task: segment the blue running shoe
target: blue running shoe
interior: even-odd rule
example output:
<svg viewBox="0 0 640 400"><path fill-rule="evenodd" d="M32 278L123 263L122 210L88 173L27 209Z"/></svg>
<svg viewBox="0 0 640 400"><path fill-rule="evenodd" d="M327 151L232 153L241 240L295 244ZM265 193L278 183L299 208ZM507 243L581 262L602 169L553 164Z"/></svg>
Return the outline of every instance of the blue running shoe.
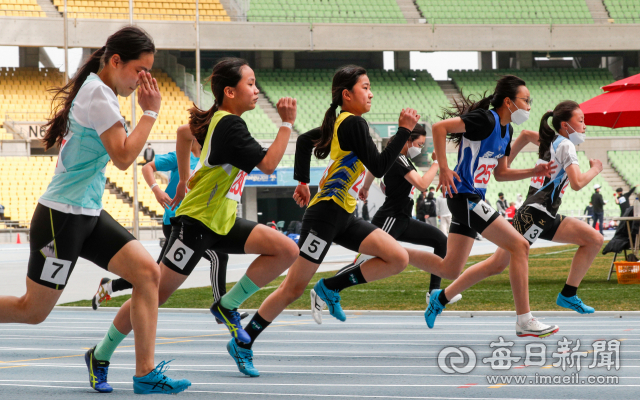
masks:
<svg viewBox="0 0 640 400"><path fill-rule="evenodd" d="M245 349L237 345L236 341L233 337L227 344L227 351L235 361L240 372L251 377L258 377L260 374L258 370L254 367L252 362L253 352L251 349Z"/></svg>
<svg viewBox="0 0 640 400"><path fill-rule="evenodd" d="M336 290L331 290L326 287L324 282L325 280L324 278L319 281L315 285L313 290L320 299L325 302L328 307L330 314L337 319L341 321L346 321L346 316L344 312L341 307L340 302L341 298L339 292Z"/></svg>
<svg viewBox="0 0 640 400"><path fill-rule="evenodd" d="M192 385L190 381L185 379L175 380L168 377L164 374L169 368L167 364L172 361L169 362L163 361L158 364L155 369L143 377L139 377L133 376L133 388L135 394L176 394L185 390Z"/></svg>
<svg viewBox="0 0 640 400"><path fill-rule="evenodd" d="M85 360L89 374L89 381L92 388L97 391L103 393L109 393L113 391L113 389L107 382L108 368L110 363L106 361L97 360L94 355L96 346L93 347L85 353Z"/></svg>
<svg viewBox="0 0 640 400"><path fill-rule="evenodd" d="M574 310L581 314L589 314L594 313L595 309L592 307L585 305L582 300L575 295L571 297L566 297L559 293L557 299L556 303L558 306Z"/></svg>
<svg viewBox="0 0 640 400"><path fill-rule="evenodd" d="M235 310L229 310L220 305L220 301L216 301L211 307L210 310L214 317L224 323L227 327L232 337L237 339L243 343L250 343L251 339L244 329L242 328L241 321L241 315Z"/></svg>
<svg viewBox="0 0 640 400"><path fill-rule="evenodd" d="M438 290L434 290L431 294L429 304L424 314L427 325L431 330L434 326L435 320L437 316L444 310L445 306L442 305L438 299L440 292L442 292L442 289Z"/></svg>

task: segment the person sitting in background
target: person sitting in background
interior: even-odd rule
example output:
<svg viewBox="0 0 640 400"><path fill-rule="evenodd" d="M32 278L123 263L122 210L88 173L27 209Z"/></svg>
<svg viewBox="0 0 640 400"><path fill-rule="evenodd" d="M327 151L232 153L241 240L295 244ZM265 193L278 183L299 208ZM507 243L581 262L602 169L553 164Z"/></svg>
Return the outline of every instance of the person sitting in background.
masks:
<svg viewBox="0 0 640 400"><path fill-rule="evenodd" d="M517 211L517 209L519 209L522 205L524 201L523 202L523 198L522 194L518 193L516 197L515 207Z"/></svg>
<svg viewBox="0 0 640 400"><path fill-rule="evenodd" d="M508 208L508 204L509 204L505 198L504 199L504 195L501 191L498 195L499 195L499 199L496 203L496 211L497 211L504 217L506 214L506 209Z"/></svg>
<svg viewBox="0 0 640 400"><path fill-rule="evenodd" d="M509 202L509 206L505 211L505 217L506 217L508 221L512 222L513 219L515 215L516 209L516 204L515 202L511 202L510 204Z"/></svg>
<svg viewBox="0 0 640 400"><path fill-rule="evenodd" d="M630 197L635 191L638 185L634 185L627 193L623 194L623 189L620 187L616 189L616 193L614 193L614 197L616 202L620 207L621 213L621 217L629 206Z"/></svg>

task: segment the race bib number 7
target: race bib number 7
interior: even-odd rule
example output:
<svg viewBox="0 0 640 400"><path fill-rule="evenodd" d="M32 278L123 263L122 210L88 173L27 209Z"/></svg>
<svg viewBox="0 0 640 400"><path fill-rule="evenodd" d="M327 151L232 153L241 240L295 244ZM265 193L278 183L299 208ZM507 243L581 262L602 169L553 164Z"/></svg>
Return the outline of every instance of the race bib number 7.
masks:
<svg viewBox="0 0 640 400"><path fill-rule="evenodd" d="M247 173L241 170L238 173L226 196L228 198L235 201L240 202L243 191L245 185Z"/></svg>
<svg viewBox="0 0 640 400"><path fill-rule="evenodd" d="M492 170L496 167L498 163L498 159L492 158L480 157L479 160L478 165L474 173L474 187L486 189L488 185L491 176Z"/></svg>

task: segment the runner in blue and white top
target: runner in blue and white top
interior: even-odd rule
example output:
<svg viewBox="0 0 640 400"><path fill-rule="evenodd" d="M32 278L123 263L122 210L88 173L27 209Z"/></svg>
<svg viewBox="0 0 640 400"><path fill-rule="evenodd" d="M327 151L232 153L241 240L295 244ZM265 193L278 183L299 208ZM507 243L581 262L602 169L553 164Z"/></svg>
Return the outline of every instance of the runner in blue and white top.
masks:
<svg viewBox="0 0 640 400"><path fill-rule="evenodd" d="M154 368L154 350L157 319L159 268L151 256L137 240L102 208L102 198L106 182L105 169L110 159L117 168L124 170L133 164L146 142L160 109L161 97L157 83L148 72L153 65L155 49L152 39L138 27L125 27L110 36L105 46L93 53L64 88L59 88L53 100L54 114L46 125L46 134L43 140L46 149L59 145L60 152L52 181L40 199L33 216L30 229L30 254L27 276L27 293L22 297L0 296L0 322L40 323L47 317L57 302L79 257L87 259L100 267L123 277L133 284L132 317L128 320L121 319L109 329L109 335L117 341L124 337L121 333L135 324L136 364L133 387L135 393L167 393L184 391L191 383L187 380L173 380L162 374L162 365ZM98 345L85 354L91 387L100 392L109 392L113 390L106 380L110 357L115 347ZM119 110L118 95L128 97L137 88L143 114L134 131L129 132Z"/></svg>
<svg viewBox="0 0 640 400"><path fill-rule="evenodd" d="M493 94L476 102L467 97L451 111L446 111L445 116L451 117L433 125L434 146L440 169L439 187L443 187L452 216L450 232L448 239L448 252L457 252L466 262L478 232L509 254L511 258L510 272L513 291L523 290L528 293L528 258L529 244L506 220L485 201L485 195L492 173L498 181L520 180L536 176L551 176L556 166L552 163L537 164L535 168L519 170L510 169L507 160L510 156L513 131L510 123L522 124L528 119L531 102L530 94L523 80L515 76L510 75L499 78ZM428 327L433 328L437 316L451 299L474 283L477 277L470 275L467 270L447 288L433 292L425 316ZM518 317L516 332L519 336L528 335L543 337L556 332L559 327L544 325L531 316L528 299L525 295L526 299L516 298L516 310ZM450 170L446 161L446 137L458 146L458 163L454 170ZM462 271L461 263L453 266L458 274Z"/></svg>
<svg viewBox="0 0 640 400"><path fill-rule="evenodd" d="M590 169L584 173L580 171L578 158L575 147L585 140L584 114L577 103L573 101L563 101L552 111L547 112L542 119L539 133L530 131L525 132L514 146L509 162L513 159L524 145L529 142L539 145L539 158L536 165L555 163L559 167L548 177L532 177L527 198L515 215L513 223L514 227L531 245L539 238L556 242L576 244L580 246L576 252L565 286L556 298L556 304L562 307L574 310L582 314L589 314L595 312L593 308L586 305L577 296L577 289L579 285L603 244L603 236L583 221L557 213L568 185L575 190L580 190L591 182L602 170L602 163L595 159L590 160ZM476 277L478 283L483 277L501 273L510 264L510 254L500 247L488 261L470 267L463 276L468 274L468 278ZM524 287L519 290L513 289L513 293L516 303L525 301L528 288ZM553 130L547 121L552 116Z"/></svg>

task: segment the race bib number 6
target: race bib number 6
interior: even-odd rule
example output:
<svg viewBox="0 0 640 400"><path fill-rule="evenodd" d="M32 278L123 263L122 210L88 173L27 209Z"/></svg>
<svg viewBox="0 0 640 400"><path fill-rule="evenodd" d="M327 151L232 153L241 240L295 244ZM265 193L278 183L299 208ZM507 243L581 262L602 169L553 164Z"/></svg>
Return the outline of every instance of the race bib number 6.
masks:
<svg viewBox="0 0 640 400"><path fill-rule="evenodd" d="M498 165L498 160L494 158L479 157L478 166L474 173L474 188L482 188L486 189L488 185L491 176L492 170Z"/></svg>

